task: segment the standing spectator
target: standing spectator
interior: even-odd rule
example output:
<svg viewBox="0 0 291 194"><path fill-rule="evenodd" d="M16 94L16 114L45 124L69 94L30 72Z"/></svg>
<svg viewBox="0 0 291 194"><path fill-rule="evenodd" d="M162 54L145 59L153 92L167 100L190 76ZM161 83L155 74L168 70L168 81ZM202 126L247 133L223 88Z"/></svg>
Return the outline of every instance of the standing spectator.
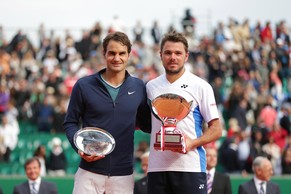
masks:
<svg viewBox="0 0 291 194"><path fill-rule="evenodd" d="M254 159L252 167L254 172L254 176L252 179L245 183L239 185L239 189L238 193L241 194L252 194L256 193L260 194L263 193L281 194L280 189L278 185L270 181L270 179L273 174L273 168L271 162L266 158L260 156Z"/></svg>
<svg viewBox="0 0 291 194"><path fill-rule="evenodd" d="M228 175L224 174L221 173L216 170L217 160L218 156L216 155L218 154L216 149L214 147L206 146L206 150L207 170L207 188L208 194L232 194L232 192L230 178Z"/></svg>
<svg viewBox="0 0 291 194"><path fill-rule="evenodd" d="M141 21L139 20L138 20L133 28L133 33L135 38L134 39L135 43L136 42L142 43L143 42L144 28L142 25Z"/></svg>
<svg viewBox="0 0 291 194"><path fill-rule="evenodd" d="M47 162L48 170L48 174L51 176L65 176L66 173L67 161L65 154L62 147L62 142L60 138L56 137L52 139L52 149L49 155Z"/></svg>
<svg viewBox="0 0 291 194"><path fill-rule="evenodd" d="M25 162L25 169L26 175L28 180L14 187L13 194L56 194L58 193L57 188L55 184L44 180L41 178L40 173L41 164L38 159L39 158L34 157L29 159Z"/></svg>
<svg viewBox="0 0 291 194"><path fill-rule="evenodd" d="M153 23L153 25L151 29L151 36L153 39L154 44L159 44L160 41L162 36L162 31L157 20L156 19Z"/></svg>
<svg viewBox="0 0 291 194"><path fill-rule="evenodd" d="M192 38L195 33L195 29L196 19L192 14L190 9L186 9L185 12L184 18L182 20L182 24L183 30L186 36L188 36Z"/></svg>

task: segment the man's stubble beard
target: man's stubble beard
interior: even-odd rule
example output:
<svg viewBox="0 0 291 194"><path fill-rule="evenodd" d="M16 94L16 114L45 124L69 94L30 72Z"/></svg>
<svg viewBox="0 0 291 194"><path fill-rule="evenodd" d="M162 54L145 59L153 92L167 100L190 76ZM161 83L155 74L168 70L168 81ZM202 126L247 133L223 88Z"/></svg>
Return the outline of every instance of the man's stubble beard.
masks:
<svg viewBox="0 0 291 194"><path fill-rule="evenodd" d="M173 75L178 74L182 72L184 68L184 66L180 67L179 69L173 70L165 68L165 70L166 74Z"/></svg>

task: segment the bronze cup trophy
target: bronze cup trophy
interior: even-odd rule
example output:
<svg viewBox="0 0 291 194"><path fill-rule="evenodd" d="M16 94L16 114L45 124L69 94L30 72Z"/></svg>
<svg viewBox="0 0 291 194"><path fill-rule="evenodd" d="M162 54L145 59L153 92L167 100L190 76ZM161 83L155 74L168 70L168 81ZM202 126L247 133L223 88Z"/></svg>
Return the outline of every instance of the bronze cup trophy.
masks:
<svg viewBox="0 0 291 194"><path fill-rule="evenodd" d="M186 153L186 144L184 134L176 127L177 123L186 117L189 113L191 109L193 101L188 102L182 97L178 95L169 93L158 96L158 97L151 101L152 112L158 119L162 121L162 125L160 131L156 135L156 139L154 144L154 148L159 151L169 150L184 153Z"/></svg>
<svg viewBox="0 0 291 194"><path fill-rule="evenodd" d="M93 127L86 127L77 131L75 135L74 136L74 143L78 149L88 155L101 156L107 155L113 151L115 147L115 140L112 135L108 132L102 129Z"/></svg>

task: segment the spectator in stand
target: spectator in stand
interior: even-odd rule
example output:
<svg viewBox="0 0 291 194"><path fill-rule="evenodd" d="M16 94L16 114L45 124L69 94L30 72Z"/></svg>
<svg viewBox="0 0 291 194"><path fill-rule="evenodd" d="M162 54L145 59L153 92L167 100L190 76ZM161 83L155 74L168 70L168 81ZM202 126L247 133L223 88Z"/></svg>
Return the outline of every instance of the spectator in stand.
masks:
<svg viewBox="0 0 291 194"><path fill-rule="evenodd" d="M52 98L55 98L52 96L48 95L46 96L45 96L43 101L38 108L36 114L38 130L41 132L43 132L50 133L52 129L53 125L53 118L55 113L54 112L54 108L52 102Z"/></svg>
<svg viewBox="0 0 291 194"><path fill-rule="evenodd" d="M33 156L38 158L39 160L41 165L40 170L40 176L44 177L45 176L47 175L47 169L46 165L47 167L46 156L46 147L43 145L39 145L34 152Z"/></svg>
<svg viewBox="0 0 291 194"><path fill-rule="evenodd" d="M182 24L183 30L186 36L188 36L192 38L195 34L195 31L196 19L192 14L190 9L186 9L185 12L184 18L182 20Z"/></svg>
<svg viewBox="0 0 291 194"><path fill-rule="evenodd" d="M151 29L151 36L153 40L154 44L159 44L160 41L162 36L162 31L157 20L156 19L153 23L153 25Z"/></svg>
<svg viewBox="0 0 291 194"><path fill-rule="evenodd" d="M9 162L11 153L15 148L17 144L18 140L18 135L20 131L18 127L14 127L16 126L14 124L9 122L8 117L5 115L3 115L1 119L2 121L0 127L0 137L2 137L2 140L5 148L5 152L3 156L3 160L6 162Z"/></svg>
<svg viewBox="0 0 291 194"><path fill-rule="evenodd" d="M222 144L219 149L219 159L221 164L222 164L224 172L232 174L239 174L240 172L238 156L238 146L240 138L239 137L239 133L234 133L234 135L230 138L226 138L224 142Z"/></svg>
<svg viewBox="0 0 291 194"><path fill-rule="evenodd" d="M288 174L290 175L291 173L291 145L290 147L286 147L284 151L283 150L282 159L282 173L283 175Z"/></svg>
<svg viewBox="0 0 291 194"><path fill-rule="evenodd" d="M1 73L0 71L1 77L4 76L4 77L8 75L10 71L10 65L11 55L7 52L6 52L5 48L1 46L0 49L0 63Z"/></svg>
<svg viewBox="0 0 291 194"><path fill-rule="evenodd" d="M144 31L144 27L142 26L142 22L139 20L138 20L133 28L134 40L136 42L143 42Z"/></svg>
<svg viewBox="0 0 291 194"><path fill-rule="evenodd" d="M248 165L248 161L250 154L250 148L249 135L247 131L245 130L244 130L239 133L239 137L238 150L238 158L240 170L241 173L244 174L248 171L249 167Z"/></svg>
<svg viewBox="0 0 291 194"><path fill-rule="evenodd" d="M281 128L281 127L277 121L276 121L270 132L267 134L271 137L273 137L275 144L277 144L280 148L280 153L282 153L284 148L286 144L286 138L288 135L287 131L285 129Z"/></svg>
<svg viewBox="0 0 291 194"><path fill-rule="evenodd" d="M261 39L262 42L266 44L270 43L273 39L273 35L271 27L271 25L270 21L267 21L264 28L262 30L260 35Z"/></svg>
<svg viewBox="0 0 291 194"><path fill-rule="evenodd" d="M274 173L274 174L279 175L281 174L281 153L280 148L274 141L274 137L268 135L269 140L270 141L262 146L262 150L267 156L267 157L271 162L273 167Z"/></svg>
<svg viewBox="0 0 291 194"><path fill-rule="evenodd" d="M13 98L15 102L15 105L19 113L18 119L22 120L26 120L27 118L27 113L30 105L29 104L30 95L31 91L30 90L28 81L24 79L20 79L18 82L18 83L11 94L11 98Z"/></svg>
<svg viewBox="0 0 291 194"><path fill-rule="evenodd" d="M52 132L55 133L64 133L63 127L62 126L67 110L67 103L66 99L61 99L58 103L55 108L53 119L53 125Z"/></svg>
<svg viewBox="0 0 291 194"><path fill-rule="evenodd" d="M289 135L291 134L291 104L289 102L285 102L282 104L281 111L282 115L279 121L280 122L280 126L285 130L286 130Z"/></svg>
<svg viewBox="0 0 291 194"><path fill-rule="evenodd" d="M7 87L5 82L1 82L0 85L0 118L3 116L8 109L8 106L10 98L10 92L8 87Z"/></svg>
<svg viewBox="0 0 291 194"><path fill-rule="evenodd" d="M227 138L231 138L236 134L238 134L241 130L240 125L239 127L238 122L236 118L230 118L228 121L228 127L229 127L227 131Z"/></svg>
<svg viewBox="0 0 291 194"><path fill-rule="evenodd" d="M262 130L258 128L253 128L252 131L251 137L250 150L250 154L249 161L251 164L253 160L258 156L264 156L267 155L263 152L262 147L265 141L264 142L263 135L264 137Z"/></svg>
<svg viewBox="0 0 291 194"><path fill-rule="evenodd" d="M246 129L248 125L246 116L248 105L248 101L242 96L239 100L239 101L235 108L232 112L231 116L237 120L239 126L242 131L246 130Z"/></svg>
<svg viewBox="0 0 291 194"><path fill-rule="evenodd" d="M144 173L144 174L143 178L140 179L135 182L134 189L134 194L147 194L147 170L148 166L149 152L145 152L145 154L144 152L140 158L141 160L141 167Z"/></svg>
<svg viewBox="0 0 291 194"><path fill-rule="evenodd" d="M136 162L137 162L141 161L141 157L144 153L148 151L149 147L148 143L145 141L141 141L141 143L140 141L136 150L135 149L134 158Z"/></svg>
<svg viewBox="0 0 291 194"><path fill-rule="evenodd" d="M270 131L274 124L277 118L277 112L275 108L273 106L274 99L270 94L267 98L264 106L259 113L258 119L257 122L259 125L260 126L266 127L268 130L269 131Z"/></svg>
<svg viewBox="0 0 291 194"><path fill-rule="evenodd" d="M51 142L52 144L52 149L50 153L47 161L48 171L48 175L53 176L64 176L66 175L67 159L63 150L62 146L62 142L60 138L56 137L54 138L53 138Z"/></svg>

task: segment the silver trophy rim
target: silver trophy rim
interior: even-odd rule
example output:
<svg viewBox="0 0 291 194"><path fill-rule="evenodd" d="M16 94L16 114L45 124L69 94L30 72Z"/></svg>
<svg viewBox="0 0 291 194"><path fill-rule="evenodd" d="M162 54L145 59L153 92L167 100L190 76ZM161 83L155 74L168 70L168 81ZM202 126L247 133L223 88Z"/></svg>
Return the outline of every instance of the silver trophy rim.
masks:
<svg viewBox="0 0 291 194"><path fill-rule="evenodd" d="M89 153L88 153L79 146L76 142L76 141L80 134L84 133L85 132L91 132L95 131L107 137L110 141L110 142L112 145L111 149L106 152L101 154L102 155L107 155L109 154L114 150L116 142L115 141L114 137L107 131L100 128L94 127L86 127L84 128L83 128L77 131L74 136L74 143L78 149L88 155L92 155Z"/></svg>

